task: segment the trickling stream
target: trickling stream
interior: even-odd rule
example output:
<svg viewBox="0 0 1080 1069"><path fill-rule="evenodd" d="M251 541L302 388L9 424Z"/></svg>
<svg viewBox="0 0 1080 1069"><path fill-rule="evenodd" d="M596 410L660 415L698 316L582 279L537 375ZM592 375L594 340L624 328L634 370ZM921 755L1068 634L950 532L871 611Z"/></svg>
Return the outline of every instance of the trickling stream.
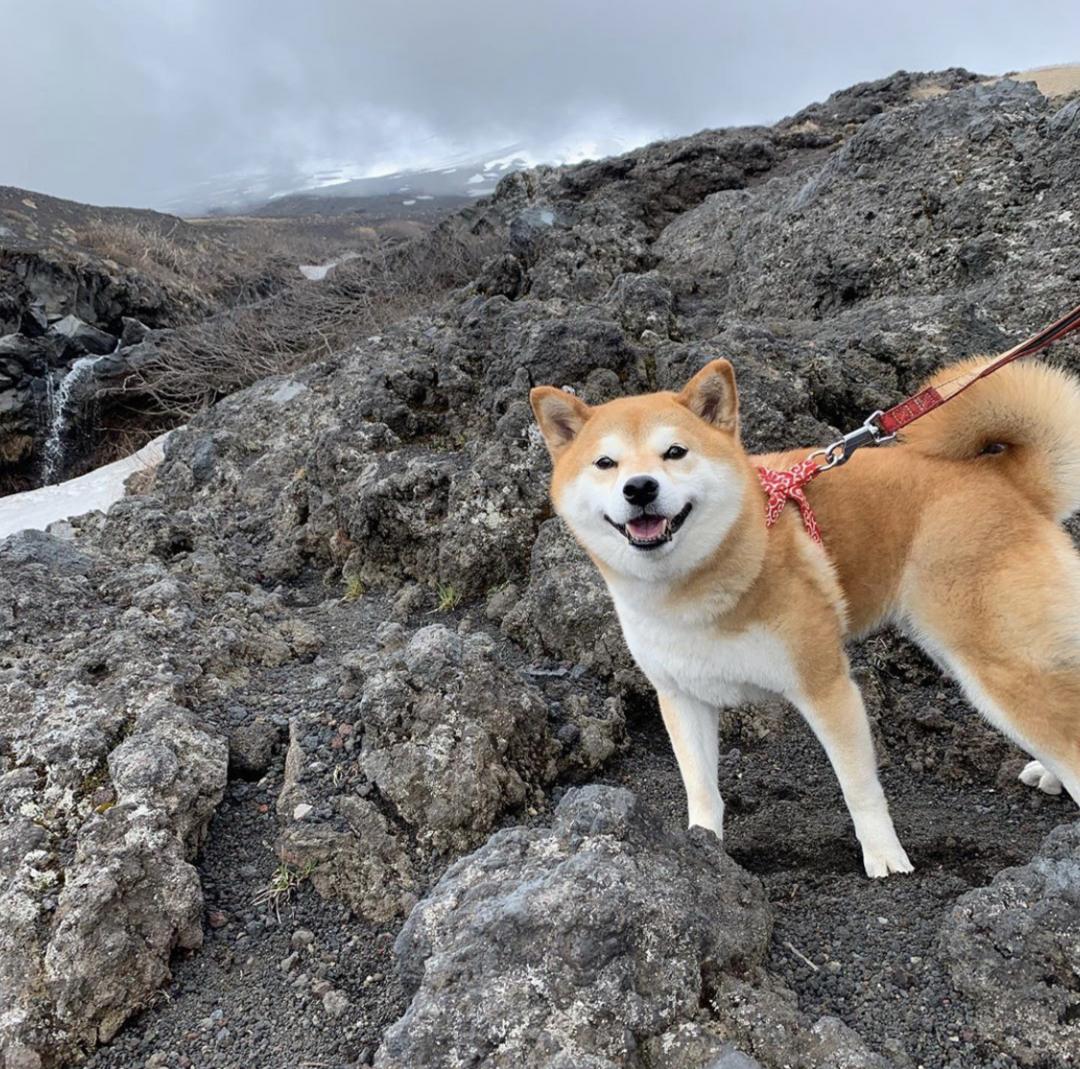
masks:
<svg viewBox="0 0 1080 1069"><path fill-rule="evenodd" d="M58 388L53 385L52 376L47 377L47 395L50 418L49 428L43 448L44 465L43 472L43 485L51 485L62 479L66 465L67 437L73 412L72 391L86 378L92 374L92 369L105 356L94 355L80 357L71 367L60 383Z"/></svg>

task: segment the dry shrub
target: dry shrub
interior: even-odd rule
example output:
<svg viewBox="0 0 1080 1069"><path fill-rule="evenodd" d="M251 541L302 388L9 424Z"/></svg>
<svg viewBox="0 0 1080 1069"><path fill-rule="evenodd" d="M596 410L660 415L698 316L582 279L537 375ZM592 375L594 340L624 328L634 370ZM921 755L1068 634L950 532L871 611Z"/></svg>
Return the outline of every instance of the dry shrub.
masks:
<svg viewBox="0 0 1080 1069"><path fill-rule="evenodd" d="M127 267L140 271L165 284L175 286L192 286L210 296L234 281L243 268L238 256L223 243L208 237L194 236L178 221L167 231L144 223L96 219L78 232L78 242L85 249Z"/></svg>
<svg viewBox="0 0 1080 1069"><path fill-rule="evenodd" d="M468 282L495 248L494 237L453 236L438 231L421 240L389 248L384 246L337 266L323 281L302 281L264 300L234 308L201 322L175 329L157 343L155 352L124 385L124 391L149 399L163 418L184 421L219 398L271 375L292 372L404 317L429 307L450 289Z"/></svg>
<svg viewBox="0 0 1080 1069"><path fill-rule="evenodd" d="M284 261L294 266L307 263L318 264L334 260L345 252L369 249L378 244L378 234L374 228L365 224L337 217L325 219L235 216L213 216L186 221L200 236L223 241L253 264L265 264L270 261Z"/></svg>
<svg viewBox="0 0 1080 1069"><path fill-rule="evenodd" d="M0 439L0 463L7 464L13 464L20 463L31 455L35 441L32 436L17 434L10 434Z"/></svg>

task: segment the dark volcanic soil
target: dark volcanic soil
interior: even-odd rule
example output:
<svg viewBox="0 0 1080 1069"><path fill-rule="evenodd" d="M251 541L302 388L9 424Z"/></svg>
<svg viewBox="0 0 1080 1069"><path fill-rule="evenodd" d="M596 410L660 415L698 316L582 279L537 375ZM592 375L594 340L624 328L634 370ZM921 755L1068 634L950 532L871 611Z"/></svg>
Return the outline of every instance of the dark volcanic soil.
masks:
<svg viewBox="0 0 1080 1069"><path fill-rule="evenodd" d="M757 744L730 749L721 759L721 786L726 802L726 846L733 858L764 881L774 908L775 928L767 966L799 994L800 1008L812 1016L837 1015L900 1066L970 1068L1014 1066L1012 1059L981 1050L966 1007L954 990L935 948L943 916L960 893L988 882L999 869L1027 861L1048 831L1071 816L1068 798L1049 798L1011 781L1000 787L990 781L944 784L906 770L894 754L886 752L882 779L899 834L916 868L914 875L867 880L840 792L823 753L809 730L791 710L774 734ZM630 750L612 771L612 780L634 788L674 821L682 820L684 801L674 760L662 731L640 723Z"/></svg>
<svg viewBox="0 0 1080 1069"><path fill-rule="evenodd" d="M836 782L819 745L794 711L776 706L733 714L722 739L721 786L727 807L726 846L736 861L763 879L774 907L775 928L767 966L797 992L802 1011L838 1016L899 1066L1012 1069L1015 1061L981 1048L966 1005L952 988L935 946L942 917L959 894L989 881L999 869L1028 860L1046 833L1071 815L1072 802L1028 789L1015 780L1016 751L981 723L944 678L933 710L905 704L903 679L897 681L898 704L878 724L884 783L898 831L917 869L913 875L868 881ZM273 805L282 780L282 751L260 783L232 780L198 864L207 899L204 949L174 961L174 984L86 1063L94 1069L170 1066L204 1069L332 1069L369 1063L382 1033L405 1009L409 996L394 979L392 945L397 929L372 926L302 883L288 894L265 898L279 868L271 848L277 831ZM258 714L285 728L289 715L335 702L333 669L344 652L370 643L373 629L393 611L388 601L373 595L351 604L326 598L325 588L307 586L292 597L327 642L314 662L266 672L219 712L223 728L234 728ZM642 711L631 725L629 749L610 763L602 781L631 788L675 826L684 822L684 791L658 713ZM431 607L415 612L408 625L455 621ZM321 993L331 989L348 998L340 1017L328 1012ZM507 823L543 821L549 813L518 814Z"/></svg>

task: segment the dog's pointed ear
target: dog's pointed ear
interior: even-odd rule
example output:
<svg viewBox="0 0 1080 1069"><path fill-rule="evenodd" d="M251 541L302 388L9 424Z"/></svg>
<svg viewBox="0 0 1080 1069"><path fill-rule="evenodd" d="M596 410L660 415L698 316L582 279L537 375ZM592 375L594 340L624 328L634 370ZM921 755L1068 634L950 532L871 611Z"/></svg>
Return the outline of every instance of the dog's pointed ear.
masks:
<svg viewBox="0 0 1080 1069"><path fill-rule="evenodd" d="M738 429L738 397L733 366L725 359L715 359L706 364L687 384L677 396L677 400L706 422L720 429L735 433Z"/></svg>
<svg viewBox="0 0 1080 1069"><path fill-rule="evenodd" d="M572 394L551 386L541 386L530 390L530 402L537 422L553 459L572 443L592 413L590 407Z"/></svg>

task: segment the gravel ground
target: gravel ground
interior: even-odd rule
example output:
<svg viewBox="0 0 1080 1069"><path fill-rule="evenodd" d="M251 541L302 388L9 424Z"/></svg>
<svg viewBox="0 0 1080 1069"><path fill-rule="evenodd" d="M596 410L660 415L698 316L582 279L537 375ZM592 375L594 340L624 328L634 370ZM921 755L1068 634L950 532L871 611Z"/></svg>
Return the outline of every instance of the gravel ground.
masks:
<svg viewBox="0 0 1080 1069"><path fill-rule="evenodd" d="M768 966L796 992L805 1013L837 1015L900 1067L1005 1069L1017 1064L988 1050L970 1022L969 1009L953 990L935 946L942 917L958 894L988 881L999 868L1027 861L1047 831L1073 815L1068 800L1047 798L1013 781L1018 753L981 725L945 683L934 709L905 708L882 720L883 779L900 836L917 868L914 876L867 881L838 788L819 745L795 714L774 710L734 719L726 733L720 780L727 805L727 848L739 863L762 878L773 903L775 926ZM403 1012L409 998L394 978L391 949L396 929L372 927L338 903L323 901L306 882L272 897L267 892L281 872L271 847L277 831L273 805L282 780L283 748L280 744L272 767L258 783L234 779L213 823L198 867L206 893L205 946L174 962L174 983L86 1063L92 1069L151 1067L326 1069L368 1064L383 1031ZM229 731L259 715L285 732L290 714L336 701L335 667L342 653L370 642L375 626L395 613L391 603L370 596L353 603L329 600L318 586L294 591L292 600L324 638L323 651L312 663L265 671L213 715ZM684 798L673 757L657 715L640 713L630 726L631 746L609 764L604 782L628 786L677 826L683 822ZM432 616L431 607L412 601L409 624L462 623L461 614ZM904 690L910 680L897 683L901 705L926 692Z"/></svg>
<svg viewBox="0 0 1080 1069"><path fill-rule="evenodd" d="M199 952L173 960L174 984L86 1063L95 1069L158 1066L209 1068L242 1066L263 1069L314 1069L368 1064L383 1030L401 1015L408 1001L393 975L391 950L395 932L367 924L339 904L321 899L307 883L262 902L279 869L271 847L276 831L272 803L281 778L280 759L266 786L234 782L214 821L198 867L206 894L205 943Z"/></svg>
<svg viewBox="0 0 1080 1069"><path fill-rule="evenodd" d="M820 746L793 711L781 719L765 741L730 749L721 759L720 783L727 804L725 838L730 856L763 880L773 906L775 925L767 967L798 993L800 1008L811 1016L836 1015L904 1069L1011 1069L1019 1063L995 1053L972 1026L970 1009L953 989L937 949L938 930L946 913L959 894L988 882L999 869L1028 861L1048 831L1076 815L1068 797L1050 798L1013 781L1019 753L993 737L1007 757L998 782L958 777L958 782L937 782L928 774L912 774L885 745L882 778L898 832L916 868L914 875L867 880L840 792ZM644 723L636 725L630 751L610 770L610 781L632 787L674 822L683 820L684 802L674 758L662 731ZM957 708L969 727L981 733L973 711ZM948 744L939 735L942 758Z"/></svg>

